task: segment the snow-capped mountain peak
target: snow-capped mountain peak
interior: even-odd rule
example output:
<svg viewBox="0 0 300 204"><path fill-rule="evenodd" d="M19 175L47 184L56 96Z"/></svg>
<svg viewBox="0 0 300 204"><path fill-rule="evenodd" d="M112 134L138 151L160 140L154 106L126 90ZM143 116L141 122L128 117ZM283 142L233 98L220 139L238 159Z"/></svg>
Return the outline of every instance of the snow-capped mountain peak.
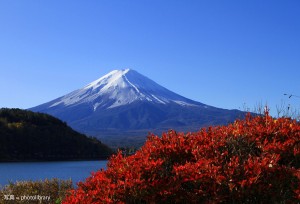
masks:
<svg viewBox="0 0 300 204"><path fill-rule="evenodd" d="M180 131L197 131L201 127L219 124L226 124L243 115L241 111L221 109L188 99L173 92L163 87L146 77L131 69L125 69L123 70L115 70L79 89L59 98L32 108L29 110L50 114L66 122L74 129L92 136L96 136L106 143L114 147L118 147L126 145L131 146L141 146L144 142L145 136L150 132L163 132L172 129Z"/></svg>
<svg viewBox="0 0 300 204"><path fill-rule="evenodd" d="M173 92L163 87L146 77L131 69L126 69L122 70L115 70L92 82L82 88L54 100L37 106L30 109L31 111L46 113L54 116L66 122L76 130L99 138L104 142L114 147L123 146L126 141L128 146L138 146L143 144L146 135L150 132L163 132L171 129L175 129L181 131L197 131L201 127L218 124L226 124L243 115L241 111L221 109L188 99Z"/></svg>
<svg viewBox="0 0 300 204"><path fill-rule="evenodd" d="M114 70L87 85L83 88L70 93L55 100L50 102L50 107L53 107L61 105L67 106L71 106L84 103L88 103L93 109L95 111L99 108L113 108L139 101L144 101L152 103L167 104L172 102L182 106L198 106L199 103L192 101L166 89L148 78L131 69L125 69L121 70Z"/></svg>
<svg viewBox="0 0 300 204"><path fill-rule="evenodd" d="M114 86L118 85L118 82L121 86L125 84L120 83L123 81L119 79L126 75L130 70L131 69L125 69L123 70L114 70L110 72L102 77L92 82L85 87L84 88L84 89L88 89L91 88L95 89L102 85L102 84L106 84L109 88L109 86Z"/></svg>

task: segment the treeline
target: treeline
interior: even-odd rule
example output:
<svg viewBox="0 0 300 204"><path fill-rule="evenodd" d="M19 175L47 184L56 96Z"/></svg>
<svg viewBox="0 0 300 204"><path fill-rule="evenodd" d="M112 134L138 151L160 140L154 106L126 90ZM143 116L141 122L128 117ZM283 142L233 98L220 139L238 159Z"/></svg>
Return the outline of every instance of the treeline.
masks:
<svg viewBox="0 0 300 204"><path fill-rule="evenodd" d="M4 108L0 110L0 161L37 161L60 160L80 160L107 159L112 154L112 150L95 138L88 137L73 130L64 122L47 114L37 113L25 110Z"/></svg>

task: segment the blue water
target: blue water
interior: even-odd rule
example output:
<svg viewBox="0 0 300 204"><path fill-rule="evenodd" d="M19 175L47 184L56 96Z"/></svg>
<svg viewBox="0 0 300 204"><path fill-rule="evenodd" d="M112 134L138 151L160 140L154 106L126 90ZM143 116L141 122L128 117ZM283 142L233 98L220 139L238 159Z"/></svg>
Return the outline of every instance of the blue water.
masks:
<svg viewBox="0 0 300 204"><path fill-rule="evenodd" d="M41 180L54 178L65 179L72 179L74 186L77 182L85 180L91 173L101 169L106 169L107 160L104 161L71 161L65 162L67 161L61 162L26 162L0 163L0 186L8 185L9 181L14 182L28 180L34 180L32 181Z"/></svg>

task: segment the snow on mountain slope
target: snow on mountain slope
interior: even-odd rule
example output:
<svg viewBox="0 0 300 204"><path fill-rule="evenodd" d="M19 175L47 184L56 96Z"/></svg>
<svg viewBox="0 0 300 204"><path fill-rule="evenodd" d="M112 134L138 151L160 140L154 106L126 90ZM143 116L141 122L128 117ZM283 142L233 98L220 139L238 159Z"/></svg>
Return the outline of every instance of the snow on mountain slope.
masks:
<svg viewBox="0 0 300 204"><path fill-rule="evenodd" d="M59 105L70 106L85 103L91 103L95 112L99 108L113 108L125 105L130 104L136 101L147 101L152 103L167 104L173 102L183 106L197 106L201 104L183 97L170 91L144 76L133 70L127 69L123 70L115 70L96 80L81 89L72 92L49 103L51 103L48 107L54 107Z"/></svg>

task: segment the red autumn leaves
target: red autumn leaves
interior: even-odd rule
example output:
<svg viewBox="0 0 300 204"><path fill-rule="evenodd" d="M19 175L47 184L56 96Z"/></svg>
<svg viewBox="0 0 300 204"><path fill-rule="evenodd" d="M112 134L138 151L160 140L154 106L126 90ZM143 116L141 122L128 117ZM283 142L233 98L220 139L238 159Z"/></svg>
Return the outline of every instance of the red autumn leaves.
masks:
<svg viewBox="0 0 300 204"><path fill-rule="evenodd" d="M144 146L134 155L125 157L120 152L109 160L107 170L94 173L84 182L78 184L78 188L72 191L63 203L190 203L250 203L299 202L300 196L300 124L296 121L289 118L282 118L274 119L266 112L264 116L253 117L249 115L244 120L238 120L226 126L203 128L199 132L183 134L172 131L163 134L161 138L151 134Z"/></svg>

